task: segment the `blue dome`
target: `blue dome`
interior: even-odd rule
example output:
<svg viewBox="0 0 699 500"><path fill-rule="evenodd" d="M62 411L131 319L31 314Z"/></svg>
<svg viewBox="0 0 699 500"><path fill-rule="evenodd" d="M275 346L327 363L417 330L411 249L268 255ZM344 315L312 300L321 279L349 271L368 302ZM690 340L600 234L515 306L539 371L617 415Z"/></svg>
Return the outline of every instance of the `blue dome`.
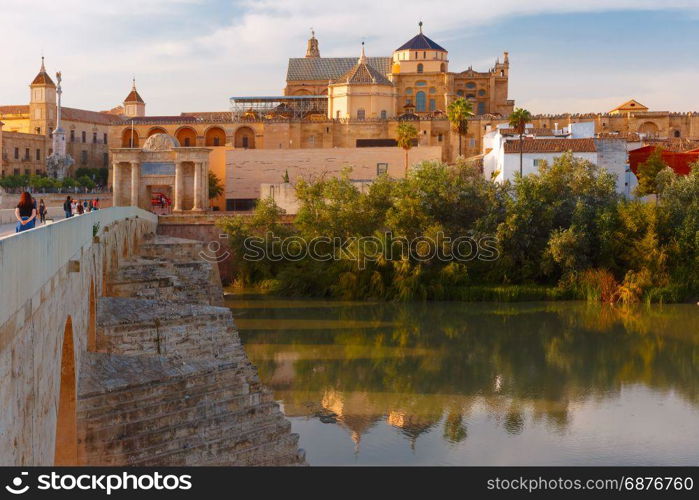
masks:
<svg viewBox="0 0 699 500"><path fill-rule="evenodd" d="M429 38L427 37L421 32L410 40L397 49L395 51L408 50L435 50L444 52L448 51Z"/></svg>

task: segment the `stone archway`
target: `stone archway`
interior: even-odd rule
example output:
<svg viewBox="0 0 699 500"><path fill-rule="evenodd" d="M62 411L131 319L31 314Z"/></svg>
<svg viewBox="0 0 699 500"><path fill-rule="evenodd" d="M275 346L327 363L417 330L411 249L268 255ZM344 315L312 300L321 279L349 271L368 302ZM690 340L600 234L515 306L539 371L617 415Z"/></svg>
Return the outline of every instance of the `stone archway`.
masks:
<svg viewBox="0 0 699 500"><path fill-rule="evenodd" d="M255 149L255 134L253 130L249 127L241 127L236 130L234 142L235 148L250 149Z"/></svg>
<svg viewBox="0 0 699 500"><path fill-rule="evenodd" d="M638 132L650 136L658 136L659 128L656 123L649 121L642 123L639 127Z"/></svg>
<svg viewBox="0 0 699 500"><path fill-rule="evenodd" d="M226 142L226 137L225 133L223 129L219 127L211 127L206 131L205 138L205 144L207 147L212 146L224 146Z"/></svg>
<svg viewBox="0 0 699 500"><path fill-rule="evenodd" d="M96 306L95 287L94 280L91 280L89 291L89 313L87 329L87 351L96 351Z"/></svg>
<svg viewBox="0 0 699 500"><path fill-rule="evenodd" d="M69 315L65 324L61 353L60 372L60 389L56 422L54 466L77 465L78 456L77 449L77 424L76 401L76 379L74 349L74 340L72 324L72 319Z"/></svg>
<svg viewBox="0 0 699 500"><path fill-rule="evenodd" d="M147 137L150 137L156 134L167 134L166 130L161 127L152 127L148 132Z"/></svg>
<svg viewBox="0 0 699 500"><path fill-rule="evenodd" d="M196 145L197 133L193 128L189 127L182 127L176 131L175 136L181 147L195 147Z"/></svg>
<svg viewBox="0 0 699 500"><path fill-rule="evenodd" d="M139 138L138 133L130 128L128 128L123 130L122 135L121 146L124 148L135 148L139 147Z"/></svg>

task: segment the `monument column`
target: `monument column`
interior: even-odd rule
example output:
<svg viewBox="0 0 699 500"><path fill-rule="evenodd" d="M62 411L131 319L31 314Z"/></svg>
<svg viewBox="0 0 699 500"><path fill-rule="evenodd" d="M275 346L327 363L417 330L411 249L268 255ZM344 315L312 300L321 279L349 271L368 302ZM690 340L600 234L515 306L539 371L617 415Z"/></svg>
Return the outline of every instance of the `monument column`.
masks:
<svg viewBox="0 0 699 500"><path fill-rule="evenodd" d="M195 162L194 169L194 202L193 211L203 211L202 202L202 189L203 183L202 174L203 166L202 162Z"/></svg>
<svg viewBox="0 0 699 500"><path fill-rule="evenodd" d="M183 165L181 161L176 161L175 178L175 197L173 211L176 212L182 210L184 191Z"/></svg>
<svg viewBox="0 0 699 500"><path fill-rule="evenodd" d="M138 207L139 205L139 163L132 160L131 165L131 205Z"/></svg>
<svg viewBox="0 0 699 500"><path fill-rule="evenodd" d="M121 176L119 172L119 163L114 161L113 166L113 175L112 179L113 197L113 206L120 206L121 204L122 191L121 186Z"/></svg>

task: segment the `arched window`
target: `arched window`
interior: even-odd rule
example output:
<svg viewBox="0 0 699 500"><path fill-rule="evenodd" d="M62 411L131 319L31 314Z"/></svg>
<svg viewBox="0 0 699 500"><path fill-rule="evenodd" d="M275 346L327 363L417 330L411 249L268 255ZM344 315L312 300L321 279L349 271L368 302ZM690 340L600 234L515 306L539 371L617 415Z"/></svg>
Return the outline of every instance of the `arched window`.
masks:
<svg viewBox="0 0 699 500"><path fill-rule="evenodd" d="M417 72L419 73L423 73L424 68L422 63L419 63L417 66Z"/></svg>
<svg viewBox="0 0 699 500"><path fill-rule="evenodd" d="M674 132L674 136L675 138L679 138L681 135L680 131L679 130L675 130Z"/></svg>
<svg viewBox="0 0 699 500"><path fill-rule="evenodd" d="M411 95L413 91L412 88L407 88L405 92L407 93L405 94Z"/></svg>
<svg viewBox="0 0 699 500"><path fill-rule="evenodd" d="M387 119L387 111L382 109L380 115L381 119Z"/></svg>
<svg viewBox="0 0 699 500"><path fill-rule="evenodd" d="M421 112L425 112L426 110L426 96L424 92L423 91L419 91L416 95L416 111Z"/></svg>
<svg viewBox="0 0 699 500"><path fill-rule="evenodd" d="M429 100L429 110L431 111L435 111L436 109L436 100L432 98L432 99Z"/></svg>
<svg viewBox="0 0 699 500"><path fill-rule="evenodd" d="M430 95L431 94L435 94L436 93L436 89L435 87L431 87L429 90Z"/></svg>
<svg viewBox="0 0 699 500"><path fill-rule="evenodd" d="M417 86L426 86L426 81L419 81L414 84Z"/></svg>
<svg viewBox="0 0 699 500"><path fill-rule="evenodd" d="M481 96L481 97L486 95L486 91L483 89L481 89L478 91L478 95Z"/></svg>
<svg viewBox="0 0 699 500"><path fill-rule="evenodd" d="M365 118L365 110L361 108L357 110L357 119L360 120L364 120Z"/></svg>
<svg viewBox="0 0 699 500"><path fill-rule="evenodd" d="M476 88L476 84L473 82L468 82L466 85L467 88L472 89Z"/></svg>

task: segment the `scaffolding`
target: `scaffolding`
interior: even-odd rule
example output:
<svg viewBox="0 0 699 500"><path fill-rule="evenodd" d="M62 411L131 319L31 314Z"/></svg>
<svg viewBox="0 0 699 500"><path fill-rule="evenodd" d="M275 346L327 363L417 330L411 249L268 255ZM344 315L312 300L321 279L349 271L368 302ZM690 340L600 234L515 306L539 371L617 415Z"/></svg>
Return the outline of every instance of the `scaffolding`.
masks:
<svg viewBox="0 0 699 500"><path fill-rule="evenodd" d="M251 97L231 97L230 101L233 121L283 120L327 119L327 96L321 95L307 95L305 96L273 96Z"/></svg>

